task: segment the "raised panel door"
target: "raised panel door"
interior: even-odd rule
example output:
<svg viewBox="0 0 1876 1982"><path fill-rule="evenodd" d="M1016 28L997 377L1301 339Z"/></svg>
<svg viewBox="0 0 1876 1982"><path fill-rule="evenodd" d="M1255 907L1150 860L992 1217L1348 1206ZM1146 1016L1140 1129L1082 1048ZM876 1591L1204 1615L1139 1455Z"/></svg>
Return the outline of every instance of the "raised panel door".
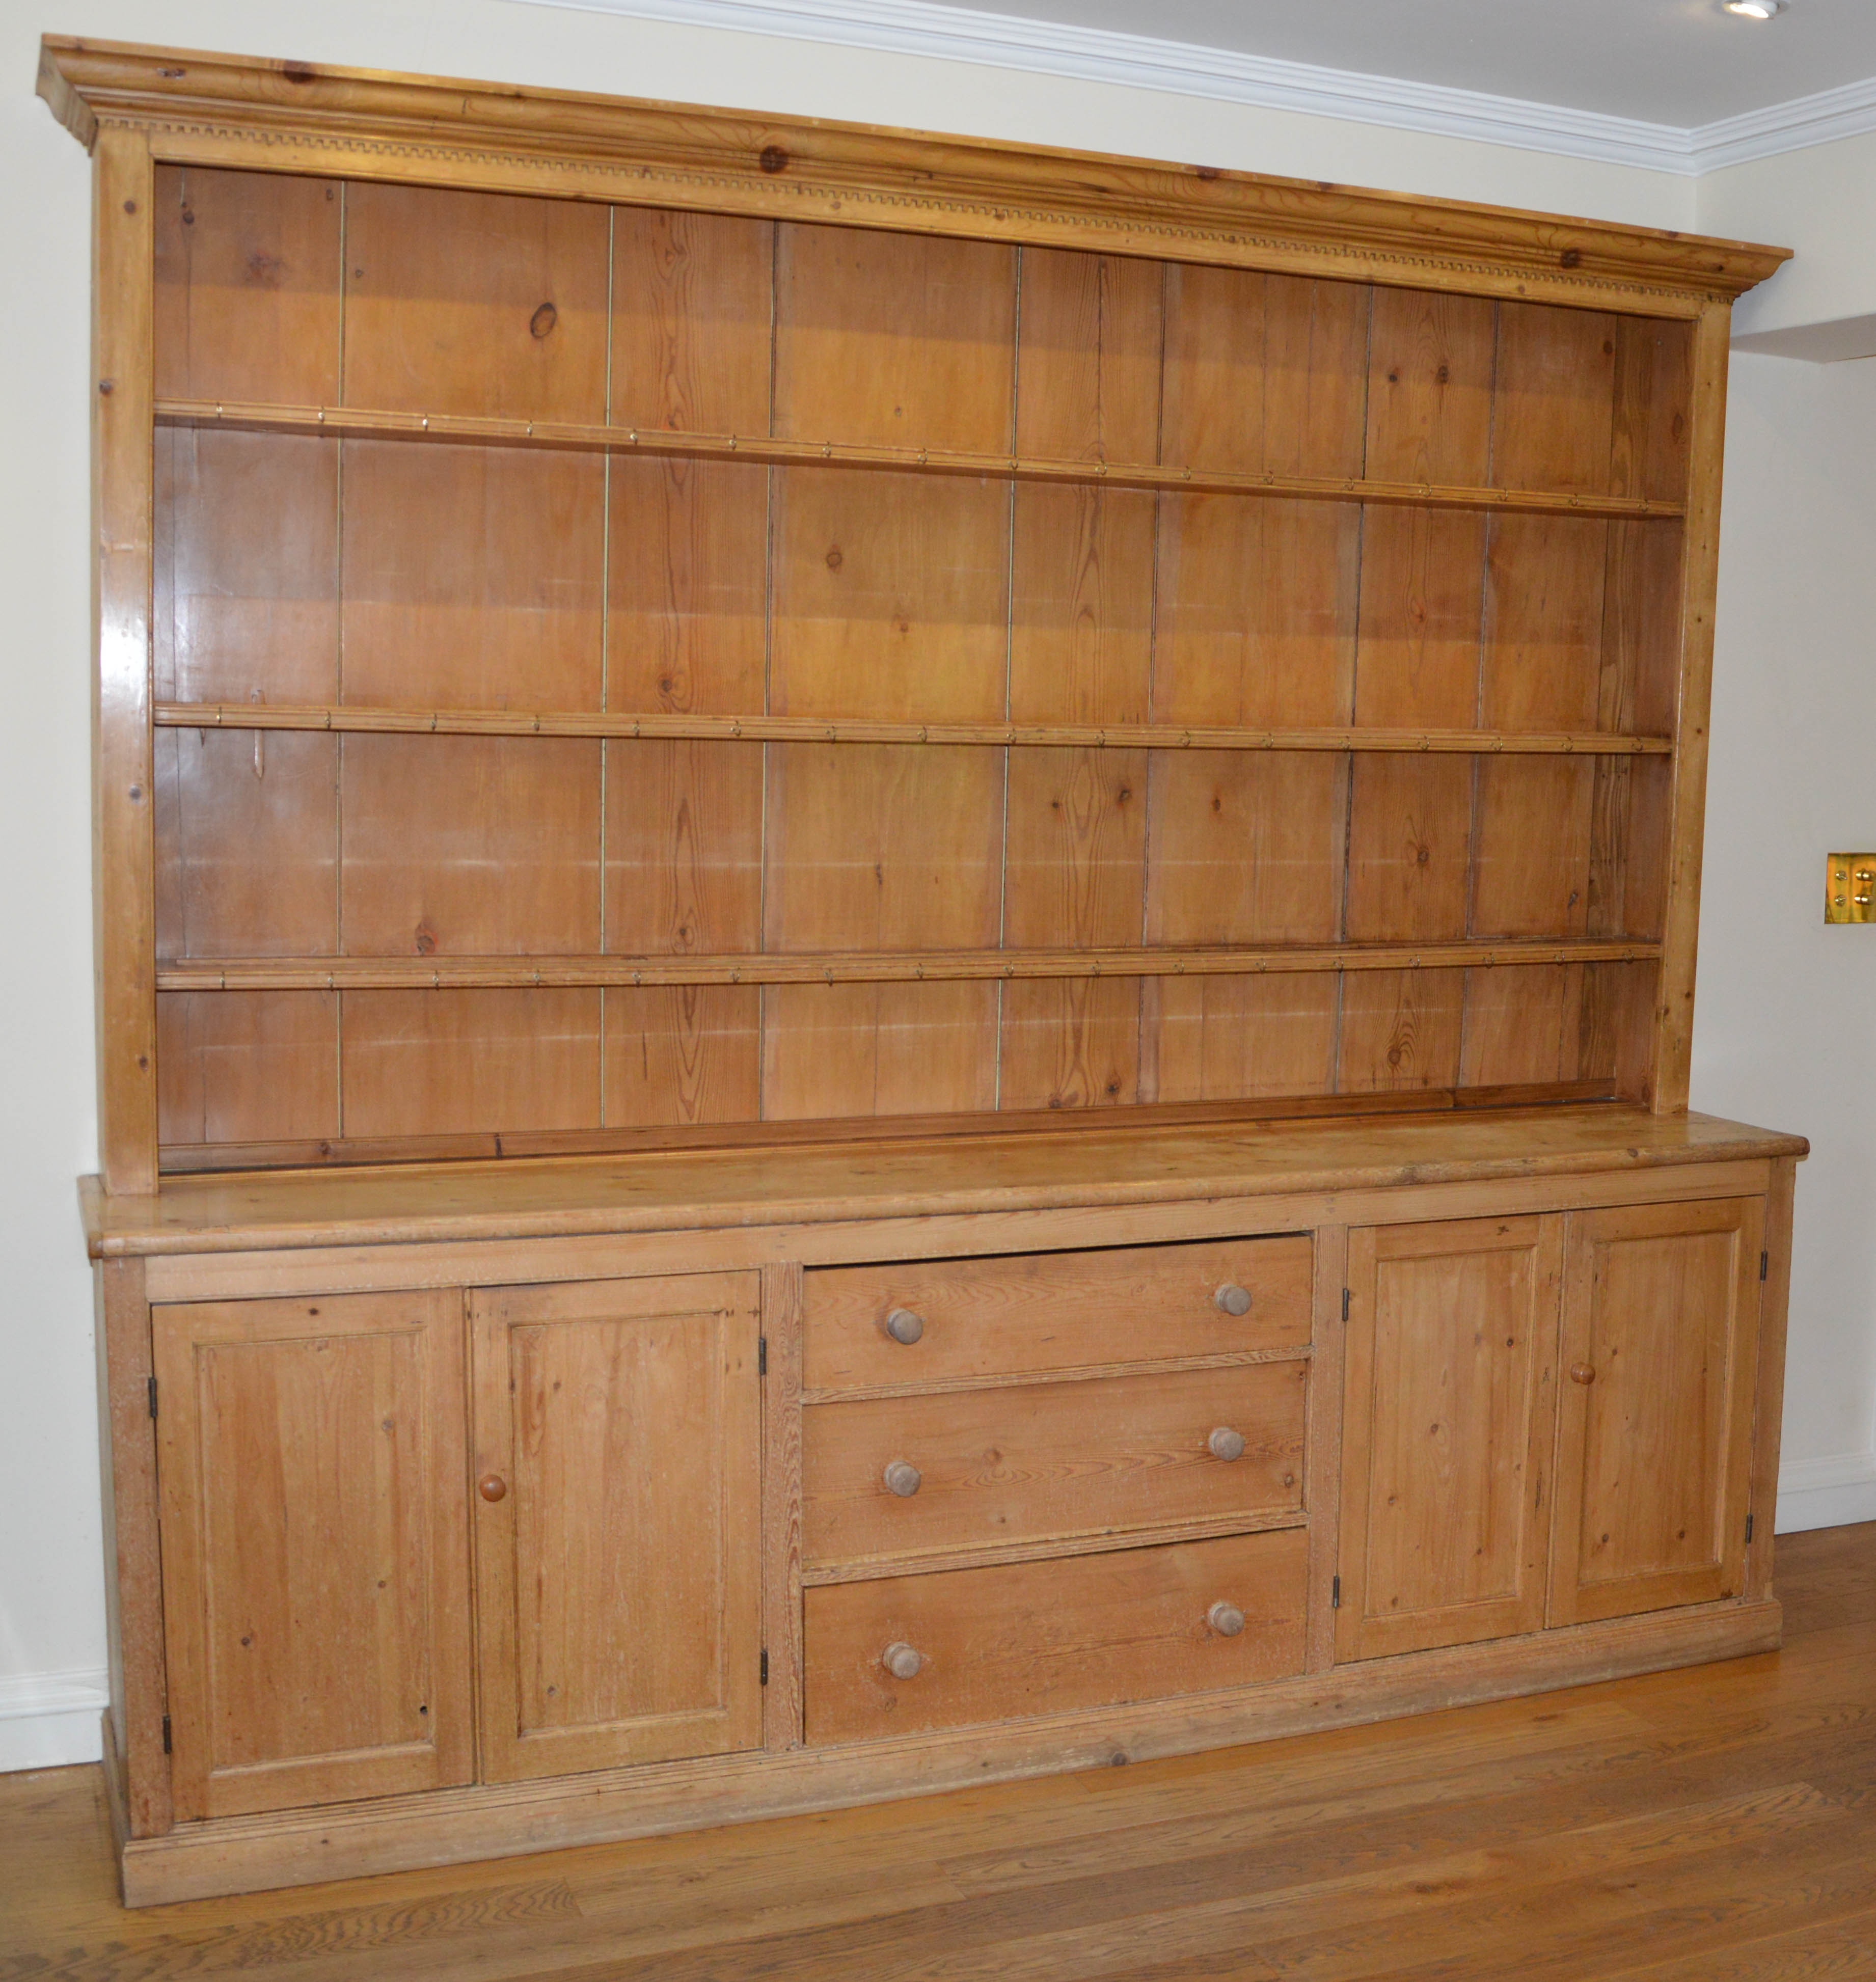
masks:
<svg viewBox="0 0 1876 1982"><path fill-rule="evenodd" d="M1764 1207L1755 1198L1607 1210L1573 1215L1567 1237L1558 1427L1558 1470L1549 1621L1561 1625L1733 1597L1741 1590L1746 1541Z"/></svg>
<svg viewBox="0 0 1876 1982"><path fill-rule="evenodd" d="M482 1290L470 1296L475 1433L474 1527L483 1779L504 1781L753 1748L761 1743L759 1276L747 1273Z"/></svg>
<svg viewBox="0 0 1876 1982"><path fill-rule="evenodd" d="M425 1292L157 1306L153 1313L165 1613L175 1817L182 1820L447 1787L472 1779L461 1296Z"/></svg>
<svg viewBox="0 0 1876 1982"><path fill-rule="evenodd" d="M1337 1657L1346 1660L1473 1642L1537 1630L1544 1624L1563 1219L1547 1215L1357 1230L1350 1233L1340 1606L1337 1617Z"/></svg>

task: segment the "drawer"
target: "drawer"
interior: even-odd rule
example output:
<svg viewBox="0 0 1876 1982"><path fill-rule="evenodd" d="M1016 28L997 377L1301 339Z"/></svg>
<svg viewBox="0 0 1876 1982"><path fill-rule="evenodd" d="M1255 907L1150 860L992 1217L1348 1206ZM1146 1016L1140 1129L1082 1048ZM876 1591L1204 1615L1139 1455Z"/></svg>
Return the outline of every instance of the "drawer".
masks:
<svg viewBox="0 0 1876 1982"><path fill-rule="evenodd" d="M1300 1508L1307 1361L1288 1361L819 1403L803 1410L803 1555L809 1564L1044 1539ZM1220 1430L1242 1438L1241 1456L1221 1458L1209 1442Z"/></svg>
<svg viewBox="0 0 1876 1982"><path fill-rule="evenodd" d="M1300 1347L1310 1342L1312 1240L1308 1235L809 1270L805 1276L804 1381L809 1391L832 1391L1037 1373L1242 1350ZM900 1309L919 1317L917 1340L903 1343L886 1331L889 1317ZM1234 1316L1217 1298L1224 1289L1238 1289L1250 1297L1247 1311Z"/></svg>
<svg viewBox="0 0 1876 1982"><path fill-rule="evenodd" d="M1307 1533L1299 1529L1069 1558L814 1587L805 1592L805 1733L809 1744L828 1743L1119 1705L1124 1703L1241 1687L1300 1672L1304 1664ZM1210 1621L1218 1605L1234 1606L1243 1620L1236 1635L1225 1635ZM909 1677L896 1677L884 1661L893 1649L910 1668Z"/></svg>

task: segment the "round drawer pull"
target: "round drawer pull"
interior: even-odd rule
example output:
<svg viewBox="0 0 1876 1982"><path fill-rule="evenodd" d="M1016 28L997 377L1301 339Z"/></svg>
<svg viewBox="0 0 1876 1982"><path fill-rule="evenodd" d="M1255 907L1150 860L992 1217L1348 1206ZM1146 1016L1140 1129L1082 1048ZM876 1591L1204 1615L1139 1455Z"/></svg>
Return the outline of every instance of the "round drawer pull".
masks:
<svg viewBox="0 0 1876 1982"><path fill-rule="evenodd" d="M1588 1386L1595 1381L1596 1372L1591 1366L1584 1363L1578 1363L1573 1366L1570 1372L1571 1380L1580 1385Z"/></svg>
<svg viewBox="0 0 1876 1982"><path fill-rule="evenodd" d="M479 1483L479 1491L484 1500L492 1503L499 1502L505 1497L508 1490L506 1481L499 1476L492 1473L482 1476Z"/></svg>
<svg viewBox="0 0 1876 1982"><path fill-rule="evenodd" d="M918 1493L922 1483L922 1476L919 1470L907 1461L895 1459L885 1467L883 1476L883 1483L890 1492L900 1497L910 1497Z"/></svg>
<svg viewBox="0 0 1876 1982"><path fill-rule="evenodd" d="M1242 1434L1230 1426L1220 1426L1212 1431L1207 1440L1208 1448L1213 1456L1222 1461L1233 1462L1242 1457L1246 1449L1246 1442Z"/></svg>
<svg viewBox="0 0 1876 1982"><path fill-rule="evenodd" d="M886 1332L895 1342L905 1346L914 1345L922 1338L925 1325L923 1318L915 1312L906 1308L896 1308L889 1314L884 1324Z"/></svg>
<svg viewBox="0 0 1876 1982"><path fill-rule="evenodd" d="M1213 1604L1208 1611L1207 1622L1213 1632L1223 1637L1234 1637L1243 1632L1246 1620L1241 1610L1229 1602L1220 1601Z"/></svg>
<svg viewBox="0 0 1876 1982"><path fill-rule="evenodd" d="M916 1677L925 1661L917 1650L902 1641L895 1641L886 1647L881 1656L881 1663L893 1677L900 1680L909 1680Z"/></svg>
<svg viewBox="0 0 1876 1982"><path fill-rule="evenodd" d="M1240 1317L1248 1313L1252 1305L1252 1296L1248 1290L1235 1283L1227 1283L1217 1288L1213 1296L1215 1304L1225 1313L1233 1317Z"/></svg>

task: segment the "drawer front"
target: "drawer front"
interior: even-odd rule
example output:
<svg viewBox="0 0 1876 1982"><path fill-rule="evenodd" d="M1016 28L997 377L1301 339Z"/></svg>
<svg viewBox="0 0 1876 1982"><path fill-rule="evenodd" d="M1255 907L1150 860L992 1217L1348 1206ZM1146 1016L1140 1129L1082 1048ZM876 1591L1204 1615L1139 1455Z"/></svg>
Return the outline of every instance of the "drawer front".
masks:
<svg viewBox="0 0 1876 1982"><path fill-rule="evenodd" d="M809 1270L805 1277L804 1382L809 1391L878 1387L1045 1372L1235 1351L1301 1347L1310 1341L1312 1241L1307 1234L1280 1237ZM899 1310L919 1317L918 1340L906 1344L887 1333L886 1322ZM1218 1303L1220 1289L1249 1295L1247 1310L1235 1316Z"/></svg>
<svg viewBox="0 0 1876 1982"><path fill-rule="evenodd" d="M803 1547L809 1565L1296 1510L1300 1507L1307 1361L1287 1361L815 1404L803 1411Z"/></svg>
<svg viewBox="0 0 1876 1982"><path fill-rule="evenodd" d="M805 1593L805 1735L809 1744L824 1744L1072 1711L1243 1686L1297 1673L1304 1669L1307 1533L1299 1529L1077 1557L815 1587ZM1242 1629L1227 1636L1210 1621L1220 1604L1242 1613ZM887 1667L889 1654L909 1668L913 1653L918 1663L903 1678Z"/></svg>

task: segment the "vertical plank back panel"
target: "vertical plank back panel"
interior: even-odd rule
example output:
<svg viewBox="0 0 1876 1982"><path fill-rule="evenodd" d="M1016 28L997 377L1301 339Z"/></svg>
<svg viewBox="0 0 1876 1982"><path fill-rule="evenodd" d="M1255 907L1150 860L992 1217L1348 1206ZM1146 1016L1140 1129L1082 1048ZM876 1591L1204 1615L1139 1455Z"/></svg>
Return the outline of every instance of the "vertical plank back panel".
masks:
<svg viewBox="0 0 1876 1982"><path fill-rule="evenodd" d="M623 426L753 435L769 432L774 229L766 222L723 215L621 206L611 210L612 279L610 422Z"/></svg>
<svg viewBox="0 0 1876 1982"><path fill-rule="evenodd" d="M1155 977L1143 981L1143 993L1141 1098L1170 1104L1330 1093L1335 1085L1337 974L1287 973L1267 976Z"/></svg>
<svg viewBox="0 0 1876 1982"><path fill-rule="evenodd" d="M1014 395L1016 252L1001 244L783 222L776 251L775 432L783 438L1000 452L1011 446Z"/></svg>
<svg viewBox="0 0 1876 1982"><path fill-rule="evenodd" d="M351 441L345 444L343 502L342 699L349 703L413 707L595 710L600 707L605 464L598 458L519 449Z"/></svg>
<svg viewBox="0 0 1876 1982"><path fill-rule="evenodd" d="M277 404L333 405L339 398L342 185L334 180L191 166L159 168L156 174L155 239L156 383L159 396Z"/></svg>
<svg viewBox="0 0 1876 1982"><path fill-rule="evenodd" d="M345 403L366 408L597 423L605 418L608 302L608 210L572 201L358 182L348 187L345 217Z"/></svg>

